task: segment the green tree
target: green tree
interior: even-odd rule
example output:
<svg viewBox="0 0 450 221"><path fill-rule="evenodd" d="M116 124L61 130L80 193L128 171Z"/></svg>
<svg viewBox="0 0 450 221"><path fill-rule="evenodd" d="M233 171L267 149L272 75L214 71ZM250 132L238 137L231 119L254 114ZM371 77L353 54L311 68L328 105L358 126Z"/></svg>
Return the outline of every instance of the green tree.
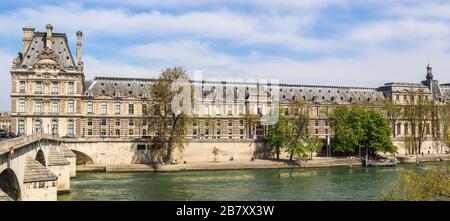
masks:
<svg viewBox="0 0 450 221"><path fill-rule="evenodd" d="M323 145L324 145L323 140L320 139L316 136L310 136L306 141L304 148L305 152L306 152L309 154L311 161L312 159L312 155L314 152L318 152L322 149Z"/></svg>
<svg viewBox="0 0 450 221"><path fill-rule="evenodd" d="M187 141L185 138L187 127L190 121L188 114L181 111L175 112L172 108L172 102L177 95L181 93L183 88L179 87L177 91L172 91L172 83L178 80L188 80L188 77L184 69L178 67L173 68L168 68L163 71L155 82L150 86L149 91L150 96L145 102L145 107L143 111L143 120L146 124L149 132L155 134L149 142L152 147L150 152L153 162L158 162L162 161L167 163L172 161L174 149L177 149L182 151Z"/></svg>
<svg viewBox="0 0 450 221"><path fill-rule="evenodd" d="M417 170L405 170L404 173L399 182L391 186L382 194L381 198L384 200L389 200L424 201L443 201L441 200L450 201L450 166L440 167L428 169Z"/></svg>
<svg viewBox="0 0 450 221"><path fill-rule="evenodd" d="M287 119L287 118L282 115L280 115L278 122L269 129L268 134L268 141L269 145L272 150L276 155L276 159L278 159L282 149L284 149L287 147L292 146L292 127L289 123Z"/></svg>
<svg viewBox="0 0 450 221"><path fill-rule="evenodd" d="M393 144L391 138L390 140L391 129L387 120L381 113L371 109L364 109L357 107L350 108L346 106L341 106L336 108L335 108L330 117L330 124L334 131L334 135L332 139L332 145L335 152L348 154L352 154L357 152L360 146L366 147L371 154L374 154L379 151L386 152L396 152L397 148Z"/></svg>

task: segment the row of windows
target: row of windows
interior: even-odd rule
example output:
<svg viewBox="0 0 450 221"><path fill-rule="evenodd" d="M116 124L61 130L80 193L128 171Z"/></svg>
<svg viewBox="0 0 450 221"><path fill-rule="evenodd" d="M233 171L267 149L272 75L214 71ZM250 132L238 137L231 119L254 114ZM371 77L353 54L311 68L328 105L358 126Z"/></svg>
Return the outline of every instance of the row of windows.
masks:
<svg viewBox="0 0 450 221"><path fill-rule="evenodd" d="M88 118L87 121L87 126L91 127L92 125L93 127L93 120L92 118ZM107 119L101 119L100 121L100 125L103 126L107 126ZM135 121L133 119L129 119L128 122L128 126L133 126L135 125ZM121 119L115 119L115 126L120 126L121 124Z"/></svg>
<svg viewBox="0 0 450 221"><path fill-rule="evenodd" d="M42 94L42 87L43 83L42 81L38 81L36 82L35 83L35 94ZM52 94L58 94L59 92L59 83L57 82L52 82L51 91ZM74 82L68 82L67 85L67 93L69 94L73 94L75 90L75 87ZM20 81L19 84L19 92L21 93L25 93L26 91L26 82L24 81Z"/></svg>
<svg viewBox="0 0 450 221"><path fill-rule="evenodd" d="M412 129L411 131L408 123L404 123L403 126L403 134L410 134L412 133ZM402 123L397 123L396 134L397 135L401 135L402 133ZM426 135L430 135L431 133L430 128L430 124L428 123L426 124L425 125L425 131Z"/></svg>
<svg viewBox="0 0 450 221"><path fill-rule="evenodd" d="M203 107L203 115L210 115L210 104L204 104ZM215 104L215 114L217 115L221 115L222 113L222 105L220 104ZM232 104L228 104L227 106L226 104L226 112L229 116L233 115L233 106ZM245 110L244 104L239 104L238 107L238 111L239 115L244 115L244 108ZM198 108L194 107L192 109L192 114L197 115L198 113L197 109Z"/></svg>
<svg viewBox="0 0 450 221"><path fill-rule="evenodd" d="M107 130L105 129L101 129L100 133L101 137L106 137L107 135ZM115 129L114 134L114 136L119 137L121 136L121 130L119 129ZM93 129L89 128L88 130L87 128L87 136L93 136ZM129 129L128 131L128 135L130 136L134 136L134 131L133 129ZM142 131L142 135L147 135L147 131L145 129Z"/></svg>
<svg viewBox="0 0 450 221"><path fill-rule="evenodd" d="M209 121L205 120L207 121L200 121L200 124L205 126L209 126ZM216 122L215 126L216 126L220 127L221 125L222 120L216 120ZM233 120L227 120L227 126L233 126ZM192 126L196 127L198 124L196 120L192 121ZM239 126L244 126L244 120L239 120Z"/></svg>
<svg viewBox="0 0 450 221"><path fill-rule="evenodd" d="M74 113L75 111L75 101L72 99L68 99L67 102L67 113ZM37 100L35 100L35 107L34 112L37 113L42 113L43 111L43 101L39 99ZM53 99L51 101L51 113L58 113L59 111L59 105L58 100L54 99ZM18 112L26 112L25 98L21 98L19 99L18 108Z"/></svg>
<svg viewBox="0 0 450 221"><path fill-rule="evenodd" d="M74 122L73 120L69 120L67 123L67 136L74 136ZM36 120L34 124L34 133L41 133L43 132L43 128L42 121L40 120ZM23 120L19 120L18 125L18 134L20 135L24 135L25 133L25 121ZM58 121L56 120L52 120L51 123L51 133L55 135L58 135Z"/></svg>
<svg viewBox="0 0 450 221"><path fill-rule="evenodd" d="M193 138L203 137L205 138L209 138L209 129L204 129L202 134L199 135L197 131L199 131L196 129L192 129L192 134ZM216 134L212 137L220 139L221 137L221 129L217 129L216 132ZM230 138L231 140L233 132L232 129L228 129L228 138ZM244 136L244 129L240 129L239 132L239 133L241 140Z"/></svg>
<svg viewBox="0 0 450 221"><path fill-rule="evenodd" d="M100 114L107 114L108 112L107 103L105 102L101 102L100 107ZM115 103L114 106L114 113L116 114L120 114L121 112L121 104L119 103ZM87 113L92 114L93 112L93 102L91 101L90 100L87 104ZM129 105L128 103L128 114L134 114L134 104L130 103Z"/></svg>
<svg viewBox="0 0 450 221"><path fill-rule="evenodd" d="M415 100L415 96L413 95L409 95L409 99L410 97L409 101L413 101ZM407 95L403 95L403 101L407 101L408 100L408 96ZM400 96L398 93L396 96L396 100L399 101L400 101ZM424 96L425 100L428 100L429 98L428 96ZM421 99L422 97L422 95L420 95L419 94L418 99Z"/></svg>

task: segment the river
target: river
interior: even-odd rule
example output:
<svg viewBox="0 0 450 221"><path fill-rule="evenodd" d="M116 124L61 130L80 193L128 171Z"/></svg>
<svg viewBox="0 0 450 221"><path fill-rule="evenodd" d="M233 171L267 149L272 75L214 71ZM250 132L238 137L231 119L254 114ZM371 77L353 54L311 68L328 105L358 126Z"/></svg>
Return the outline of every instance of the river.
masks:
<svg viewBox="0 0 450 221"><path fill-rule="evenodd" d="M71 180L71 193L58 195L58 200L189 200L283 200L377 200L381 193L390 185L398 181L405 169L409 168L414 169L415 165L410 164L387 168L374 168L352 167L279 169L230 170L224 171L191 171L164 173L146 172L120 173L103 173L93 172L77 173L77 177ZM436 165L447 165L447 163L422 163L419 168L429 168Z"/></svg>

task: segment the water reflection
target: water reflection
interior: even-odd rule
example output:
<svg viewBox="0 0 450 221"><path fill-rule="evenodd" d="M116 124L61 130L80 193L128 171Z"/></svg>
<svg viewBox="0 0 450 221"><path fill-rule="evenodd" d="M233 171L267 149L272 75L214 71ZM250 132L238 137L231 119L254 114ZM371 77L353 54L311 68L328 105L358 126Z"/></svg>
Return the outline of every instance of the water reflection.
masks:
<svg viewBox="0 0 450 221"><path fill-rule="evenodd" d="M356 167L282 169L242 170L218 171L189 171L173 173L155 173L151 172L139 173L78 173L76 178L71 181L71 194L59 195L58 200L375 200L384 190L387 186L397 181L406 168L415 168L415 165L400 165L394 168L372 168ZM421 164L421 168L430 168L434 164Z"/></svg>

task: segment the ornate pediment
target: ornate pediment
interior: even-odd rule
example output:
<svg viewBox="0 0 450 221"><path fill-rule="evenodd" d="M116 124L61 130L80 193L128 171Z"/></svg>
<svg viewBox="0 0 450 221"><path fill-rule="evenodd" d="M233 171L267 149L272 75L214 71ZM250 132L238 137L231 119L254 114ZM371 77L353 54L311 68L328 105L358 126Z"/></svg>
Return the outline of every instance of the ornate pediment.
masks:
<svg viewBox="0 0 450 221"><path fill-rule="evenodd" d="M39 53L39 55L37 56L34 68L39 69L52 69L57 70L55 69L60 69L60 65L59 63L58 56L52 49L48 48L46 48L46 49Z"/></svg>

